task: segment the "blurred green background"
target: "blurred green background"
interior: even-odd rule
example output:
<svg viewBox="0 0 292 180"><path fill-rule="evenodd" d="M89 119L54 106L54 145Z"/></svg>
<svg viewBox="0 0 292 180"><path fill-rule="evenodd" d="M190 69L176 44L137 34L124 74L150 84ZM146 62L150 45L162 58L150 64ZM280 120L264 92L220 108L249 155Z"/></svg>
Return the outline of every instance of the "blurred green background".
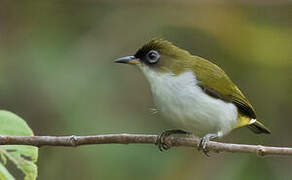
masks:
<svg viewBox="0 0 292 180"><path fill-rule="evenodd" d="M246 128L236 130L221 141L228 142L282 146L292 146L291 136L292 76L292 3L287 1L226 1L222 2L210 1L109 1L86 0L62 1L15 1L1 0L0 13L0 107L18 114L25 119L37 135L86 135L106 133L159 133L163 130L171 127L159 115L151 113L152 102L148 84L141 73L134 67L112 63L114 58L132 54L147 41L154 37L161 37L167 39L197 55L207 58L223 68L251 101L257 111L258 117L273 131L271 136L259 136L252 133ZM39 168L39 180L80 179L92 180L105 179L177 180L206 179L230 180L257 179L292 179L292 159L288 157L271 157L259 158L252 154L235 154L229 153L211 154L210 159L190 148L174 148L163 154L154 145L98 145L73 148L55 147L41 147L38 164Z"/></svg>

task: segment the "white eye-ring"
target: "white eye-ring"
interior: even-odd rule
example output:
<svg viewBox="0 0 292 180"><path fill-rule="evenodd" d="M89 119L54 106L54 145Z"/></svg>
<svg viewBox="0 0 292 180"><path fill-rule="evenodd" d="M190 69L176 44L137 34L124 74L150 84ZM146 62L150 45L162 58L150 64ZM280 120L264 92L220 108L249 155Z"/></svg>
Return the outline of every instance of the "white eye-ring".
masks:
<svg viewBox="0 0 292 180"><path fill-rule="evenodd" d="M152 64L157 63L160 57L160 55L157 51L153 50L149 51L146 55L146 59L148 63Z"/></svg>

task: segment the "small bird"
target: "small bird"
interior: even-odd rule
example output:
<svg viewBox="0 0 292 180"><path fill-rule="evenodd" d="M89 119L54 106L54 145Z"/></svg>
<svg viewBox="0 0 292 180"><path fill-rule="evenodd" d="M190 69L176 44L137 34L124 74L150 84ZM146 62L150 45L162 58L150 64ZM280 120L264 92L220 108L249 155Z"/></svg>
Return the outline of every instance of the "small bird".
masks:
<svg viewBox="0 0 292 180"><path fill-rule="evenodd" d="M219 138L227 134L234 129L241 127L246 126L255 133L259 134L261 133L270 134L270 130L257 120L255 111L251 104L248 100L222 69L213 63L201 57L192 55L187 51L180 48L168 41L160 39L152 39L141 48L132 56L128 56L116 59L115 63L123 63L135 65L142 71L149 83L157 110L162 113L165 118L173 123L177 129L167 130L161 133L158 139L157 144L161 151L170 148L165 142L165 138L173 134L191 134L202 137L198 149L202 149L206 156L208 151L206 147L208 141L215 138Z"/></svg>

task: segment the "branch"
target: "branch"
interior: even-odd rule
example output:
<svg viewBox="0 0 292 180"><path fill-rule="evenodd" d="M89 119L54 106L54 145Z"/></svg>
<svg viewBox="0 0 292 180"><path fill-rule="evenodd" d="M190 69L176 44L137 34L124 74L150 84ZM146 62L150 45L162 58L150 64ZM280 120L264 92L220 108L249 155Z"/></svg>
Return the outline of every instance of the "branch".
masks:
<svg viewBox="0 0 292 180"><path fill-rule="evenodd" d="M156 142L158 135L131 134L107 134L105 135L83 136L0 136L0 145L28 145L40 147L43 146L69 146L74 147L83 145L110 144L156 144ZM246 153L255 153L260 156L271 155L292 155L292 148L284 147L275 147L256 145L235 144L225 143L210 141L207 145L208 150L215 152L230 152L237 153L235 152ZM197 145L200 141L200 139L195 137L166 137L166 143L172 147L176 146L193 147L191 148L197 147Z"/></svg>

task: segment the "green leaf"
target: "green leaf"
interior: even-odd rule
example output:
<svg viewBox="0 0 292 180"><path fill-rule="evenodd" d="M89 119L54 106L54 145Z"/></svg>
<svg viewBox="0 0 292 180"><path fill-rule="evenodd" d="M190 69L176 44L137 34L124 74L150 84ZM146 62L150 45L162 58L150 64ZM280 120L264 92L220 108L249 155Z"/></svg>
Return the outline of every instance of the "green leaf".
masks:
<svg viewBox="0 0 292 180"><path fill-rule="evenodd" d="M1 152L0 154L2 163L5 165L6 165L7 161L7 159L4 154L4 153Z"/></svg>
<svg viewBox="0 0 292 180"><path fill-rule="evenodd" d="M0 180L15 180L15 179L8 171L2 163L0 163Z"/></svg>
<svg viewBox="0 0 292 180"><path fill-rule="evenodd" d="M38 157L38 149L37 147L21 145L2 145L0 148L0 153L3 154L19 168L23 172L25 176L24 180L35 180L37 176L37 167L35 163ZM0 110L0 135L19 136L33 136L33 132L24 120L18 116L8 111ZM1 163L0 172L0 179L2 180L2 174L5 180L5 178L8 172ZM6 158L2 157L2 161ZM13 177L8 173L13 179ZM4 162L5 164L5 159Z"/></svg>

